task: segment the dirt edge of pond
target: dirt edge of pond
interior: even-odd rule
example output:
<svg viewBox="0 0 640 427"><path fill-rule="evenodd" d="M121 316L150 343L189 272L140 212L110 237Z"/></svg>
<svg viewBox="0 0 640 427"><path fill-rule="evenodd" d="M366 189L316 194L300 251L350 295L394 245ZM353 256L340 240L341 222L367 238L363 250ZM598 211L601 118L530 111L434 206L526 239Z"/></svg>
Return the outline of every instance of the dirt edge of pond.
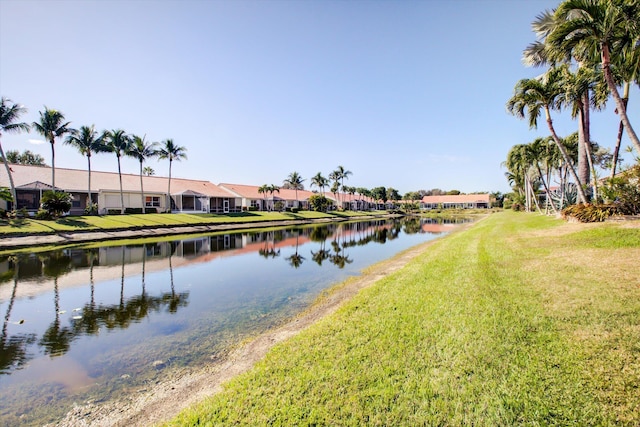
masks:
<svg viewBox="0 0 640 427"><path fill-rule="evenodd" d="M137 393L133 392L119 399L103 403L88 403L77 405L69 411L64 419L52 425L61 427L80 426L145 426L162 423L169 420L188 407L221 391L224 383L252 368L255 363L262 359L273 346L299 333L320 319L333 313L343 304L363 289L370 286L387 275L403 267L439 239L426 242L404 251L390 259L378 263L366 269L362 275L348 280L333 287L327 295L291 321L280 327L261 335L231 352L227 358L200 369L184 368L171 373L169 377ZM459 232L474 224L465 224L454 231Z"/></svg>

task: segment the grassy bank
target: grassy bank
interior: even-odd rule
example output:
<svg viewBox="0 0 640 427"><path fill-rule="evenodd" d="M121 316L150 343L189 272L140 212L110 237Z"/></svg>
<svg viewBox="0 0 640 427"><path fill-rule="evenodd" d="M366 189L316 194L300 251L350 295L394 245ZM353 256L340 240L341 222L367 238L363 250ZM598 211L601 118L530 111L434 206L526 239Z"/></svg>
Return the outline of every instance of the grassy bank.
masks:
<svg viewBox="0 0 640 427"><path fill-rule="evenodd" d="M336 313L275 348L253 370L231 381L223 392L180 415L168 425L578 425L640 425L640 286L637 261L640 257L640 227L627 224L570 224L540 216L506 212L488 217L470 229L438 241L406 267L383 278L359 294Z"/></svg>
<svg viewBox="0 0 640 427"><path fill-rule="evenodd" d="M303 220L329 218L347 218L366 215L378 216L385 215L384 211L364 212L356 212L352 211L325 213L310 211L301 211L296 213L286 212L251 212L220 214L145 214L93 216L77 216L60 218L54 221L49 221L30 219L0 219L0 237L30 234L48 234L60 232L101 231L132 229L144 227L173 227L178 226L246 223L265 221Z"/></svg>

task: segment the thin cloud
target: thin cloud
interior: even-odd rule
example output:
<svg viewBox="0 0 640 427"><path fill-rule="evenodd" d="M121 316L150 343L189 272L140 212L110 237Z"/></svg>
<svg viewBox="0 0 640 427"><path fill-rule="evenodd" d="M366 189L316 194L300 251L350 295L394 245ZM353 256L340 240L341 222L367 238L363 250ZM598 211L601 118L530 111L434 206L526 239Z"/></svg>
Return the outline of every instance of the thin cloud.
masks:
<svg viewBox="0 0 640 427"><path fill-rule="evenodd" d="M46 141L38 139L28 139L28 142L32 144L37 145L45 144L46 142Z"/></svg>

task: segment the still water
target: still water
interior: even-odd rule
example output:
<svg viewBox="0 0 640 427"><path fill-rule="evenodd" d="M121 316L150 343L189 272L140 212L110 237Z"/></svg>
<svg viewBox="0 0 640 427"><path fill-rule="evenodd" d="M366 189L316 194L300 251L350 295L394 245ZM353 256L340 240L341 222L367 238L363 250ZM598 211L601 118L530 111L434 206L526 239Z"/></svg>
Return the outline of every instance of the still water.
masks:
<svg viewBox="0 0 640 427"><path fill-rule="evenodd" d="M415 245L442 235L455 227L455 221L406 218L401 220L383 220L281 229L271 231L208 235L180 240L86 249L81 248L0 257L0 315L4 314L0 339L0 425L37 425L61 419L74 403L100 402L123 393L132 393L154 383L173 368L206 364L221 360L229 349L246 338L277 326L306 308L323 290L370 265Z"/></svg>

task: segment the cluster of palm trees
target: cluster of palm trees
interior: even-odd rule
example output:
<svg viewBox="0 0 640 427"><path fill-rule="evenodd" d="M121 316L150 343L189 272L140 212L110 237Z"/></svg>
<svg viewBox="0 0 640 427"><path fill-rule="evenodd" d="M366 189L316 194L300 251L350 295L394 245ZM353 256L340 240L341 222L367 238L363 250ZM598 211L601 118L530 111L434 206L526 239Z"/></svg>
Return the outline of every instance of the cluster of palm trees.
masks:
<svg viewBox="0 0 640 427"><path fill-rule="evenodd" d="M94 153L116 153L120 187L121 210L124 214L124 201L122 184L121 161L121 156L128 156L137 159L140 165L141 206L144 210L145 200L143 182L144 162L152 158L169 161L169 174L167 194L170 202L171 174L172 161L186 159L186 147L176 145L172 139L167 139L159 143L146 140L146 136L130 135L121 129L105 130L101 133L96 130L94 125L73 129L60 111L44 107L44 111L39 111L40 119L30 125L19 121L20 116L26 112L25 108L13 102L9 99L2 97L0 104L0 137L2 132L28 132L31 128L43 136L51 145L52 190L56 192L55 177L55 146L56 140L65 137L64 142L75 147L81 154L87 158L88 166L88 197L90 209L98 208L92 203L91 182L91 158ZM0 142L0 151L9 179L13 201L17 200L11 171Z"/></svg>
<svg viewBox="0 0 640 427"><path fill-rule="evenodd" d="M621 141L625 130L634 149L640 154L640 141L629 119L627 105L631 85L640 83L640 2L621 0L564 0L552 11L545 11L537 16L532 26L538 39L524 50L523 60L527 66L547 67L541 77L520 80L515 87L514 94L507 104L507 111L519 118L527 118L531 128L537 128L538 118L543 115L550 133L549 138L536 140L528 144L516 145L510 151L505 165L508 169L507 176L516 191L529 201L533 180L540 180L548 194L550 176L557 173L563 183L569 173L575 184L578 203L586 203L591 199L598 200L597 184L593 145L590 136L590 110L602 109L611 97L615 103L615 111L620 117L615 148L610 160L611 176L615 175ZM561 138L553 127L552 112L568 108L573 119L577 120L577 138ZM619 86L623 89L621 96Z"/></svg>

